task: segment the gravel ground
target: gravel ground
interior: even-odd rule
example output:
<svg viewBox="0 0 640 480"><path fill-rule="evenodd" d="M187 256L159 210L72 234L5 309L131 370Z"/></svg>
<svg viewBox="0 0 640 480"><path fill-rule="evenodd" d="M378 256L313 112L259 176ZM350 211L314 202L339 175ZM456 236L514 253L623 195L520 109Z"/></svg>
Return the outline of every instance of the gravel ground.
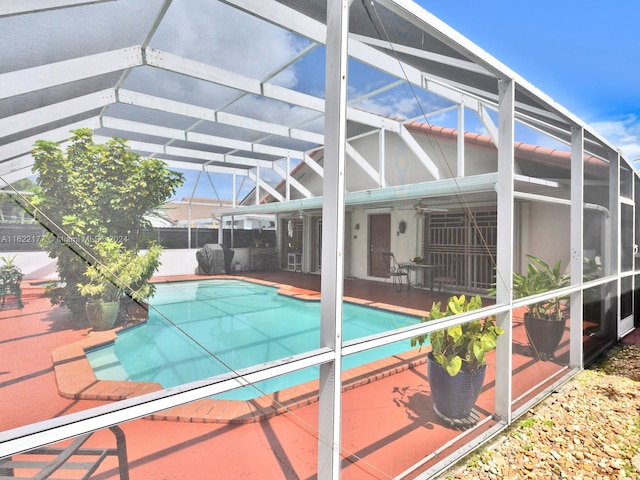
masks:
<svg viewBox="0 0 640 480"><path fill-rule="evenodd" d="M438 478L443 479L560 479L584 480L632 478L640 480L640 382L640 347L632 345L615 348L609 358L576 376L555 393L515 422L513 426L481 450L469 456Z"/></svg>

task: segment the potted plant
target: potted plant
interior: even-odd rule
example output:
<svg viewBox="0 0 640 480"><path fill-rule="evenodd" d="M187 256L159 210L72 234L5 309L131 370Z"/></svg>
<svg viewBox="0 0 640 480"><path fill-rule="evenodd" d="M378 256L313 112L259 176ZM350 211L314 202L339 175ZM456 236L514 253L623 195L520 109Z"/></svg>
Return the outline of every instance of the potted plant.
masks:
<svg viewBox="0 0 640 480"><path fill-rule="evenodd" d="M23 309L23 304L21 298L21 290L20 283L23 277L23 274L19 267L15 264L15 259L17 255L11 256L1 256L2 265L0 267L0 295L2 298L2 305L4 305L6 296L15 295L19 309Z"/></svg>
<svg viewBox="0 0 640 480"><path fill-rule="evenodd" d="M84 272L99 256L99 252L94 252L95 244L109 237L119 240L123 248L135 254L152 247L143 231L149 224L148 215L174 195L185 179L182 174L169 169L165 162L159 159L143 157L129 148L126 140L114 137L106 142L95 142L90 128L74 129L68 146L63 150L55 141L38 140L32 153L34 161L33 172L38 174L36 193L30 198L34 217L47 230L38 244L55 260L59 281L50 283L45 292L53 305L64 305L76 317L85 314L85 302L92 294L82 295L77 288L78 283L89 283Z"/></svg>
<svg viewBox="0 0 640 480"><path fill-rule="evenodd" d="M80 294L88 298L85 306L88 321L94 330L107 330L113 328L117 318L120 307L120 302L125 294L137 302L143 301L154 293L155 287L148 281L159 266L160 246L154 244L146 253L141 254L128 250L120 243L112 239L106 239L95 243L96 261L86 269L84 277L87 281L76 284Z"/></svg>
<svg viewBox="0 0 640 480"><path fill-rule="evenodd" d="M428 356L428 374L434 405L434 413L451 424L458 420L468 424L476 423L471 419L471 411L481 391L486 371L486 354L495 349L498 336L505 332L496 325L494 316L481 320L476 320L412 338L411 343L412 347L424 345L429 340L432 349ZM479 295L468 299L463 295L449 297L446 309L442 311L440 302L434 303L428 317L423 317L422 321L430 321L482 308L482 301Z"/></svg>
<svg viewBox="0 0 640 480"><path fill-rule="evenodd" d="M553 357L565 329L566 318L564 310L564 303L567 297L555 297L548 300L528 305L524 318L525 329L532 349L542 360ZM563 274L560 260L551 266L539 258L528 254L529 262L526 274L513 273L513 290L514 298L521 298L550 291L567 286L570 282L570 274Z"/></svg>

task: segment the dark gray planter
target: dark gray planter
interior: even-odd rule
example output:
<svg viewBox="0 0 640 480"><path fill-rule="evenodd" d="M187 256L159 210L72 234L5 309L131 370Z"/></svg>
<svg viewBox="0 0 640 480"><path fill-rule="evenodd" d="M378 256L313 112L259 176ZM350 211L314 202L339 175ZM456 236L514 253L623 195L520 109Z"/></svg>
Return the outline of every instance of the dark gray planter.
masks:
<svg viewBox="0 0 640 480"><path fill-rule="evenodd" d="M486 364L474 372L462 370L456 375L452 377L447 372L435 359L429 352L427 366L432 398L434 402L434 411L442 418L450 423L454 420L469 420L471 416L471 411L475 404L483 387L486 370Z"/></svg>
<svg viewBox="0 0 640 480"><path fill-rule="evenodd" d="M565 317L559 322L555 317L547 318L541 318L533 317L528 311L524 317L524 323L529 342L535 356L537 356L542 360L546 360L555 356L555 352L564 333L566 321Z"/></svg>

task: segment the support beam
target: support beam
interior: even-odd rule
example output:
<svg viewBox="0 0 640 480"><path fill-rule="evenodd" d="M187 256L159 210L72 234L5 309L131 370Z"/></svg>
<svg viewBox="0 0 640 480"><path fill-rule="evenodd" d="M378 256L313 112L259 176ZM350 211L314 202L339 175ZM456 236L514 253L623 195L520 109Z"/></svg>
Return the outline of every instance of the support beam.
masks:
<svg viewBox="0 0 640 480"><path fill-rule="evenodd" d="M143 65L141 46L125 48L48 64L0 74L0 99L6 98L97 76Z"/></svg>
<svg viewBox="0 0 640 480"><path fill-rule="evenodd" d="M618 275L620 272L620 251L619 247L620 241L619 235L620 229L620 212L619 189L620 170L619 166L620 162L620 156L617 152L613 151L609 154L609 201L610 219L609 228L605 231L604 246L604 255L602 268L604 276L613 275ZM614 293L619 296L619 291Z"/></svg>
<svg viewBox="0 0 640 480"><path fill-rule="evenodd" d="M496 304L512 304L513 274L514 208L514 125L515 85L510 79L498 82L500 100L499 111L498 176L496 187L497 195L497 221ZM506 332L499 337L496 352L496 384L495 406L496 414L507 424L511 424L512 374L512 345L513 331L512 312L510 310L497 316L497 324Z"/></svg>
<svg viewBox="0 0 640 480"><path fill-rule="evenodd" d="M320 98L273 84L259 81L230 71L192 60L160 50L149 48L145 48L146 64L169 71L224 86L238 91L257 95L320 112L324 112L324 100ZM383 123L382 117L357 109L348 109L348 119L376 128L381 128ZM392 121L385 119L388 123Z"/></svg>
<svg viewBox="0 0 640 480"><path fill-rule="evenodd" d="M0 119L0 137L4 137L60 120L64 118L68 118L98 109L116 102L116 97L114 89L108 89L98 92L78 97L65 101L35 109Z"/></svg>
<svg viewBox="0 0 640 480"><path fill-rule="evenodd" d="M414 57L422 59L474 73L477 73L488 76L494 76L490 72L483 68L479 65L470 61L456 58L408 46L398 43L389 42L378 38L366 37L362 35L354 34L350 34L350 40L356 40L363 44L386 49L392 52L405 54Z"/></svg>
<svg viewBox="0 0 640 480"><path fill-rule="evenodd" d="M435 164L420 145L411 134L404 126L400 126L400 137L432 176L436 180L440 179L440 172Z"/></svg>
<svg viewBox="0 0 640 480"><path fill-rule="evenodd" d="M285 196L287 200L290 200L290 188L292 187L295 189L306 198L313 197L313 194L297 180L287 173L291 171L290 164L290 159L287 159L287 171L284 170L274 163L272 169L285 180L286 184L286 192Z"/></svg>
<svg viewBox="0 0 640 480"><path fill-rule="evenodd" d="M24 0L4 0L0 5L0 18L5 17L53 10L80 6L114 1L116 0L29 0L28 2Z"/></svg>
<svg viewBox="0 0 640 480"><path fill-rule="evenodd" d="M223 0L224 2L251 14L319 43L323 43L327 37L325 25L320 22L313 20L290 8L283 5L264 2L258 4L251 0ZM423 72L408 64L397 60L390 62L387 54L375 47L358 40L352 39L349 43L349 55L384 72L420 87L423 86ZM446 86L448 82L444 79L431 76L431 80L436 81L439 87L430 91L446 99L452 100L462 94L462 89L468 89L467 85L458 85L462 88L457 91ZM465 62L455 68L460 68L464 65L468 69L474 62ZM352 111L348 109L348 119L353 120ZM431 52L421 52L420 59L425 55ZM478 91L479 98L487 93ZM487 73L486 69L478 67L482 73ZM477 107L467 105L477 111ZM366 39L368 43L373 39Z"/></svg>
<svg viewBox="0 0 640 480"><path fill-rule="evenodd" d="M346 152L348 156L352 158L355 162L369 177L373 179L377 186L381 186L379 182L380 175L367 161L363 156L359 154L351 144L347 143L346 146Z"/></svg>
<svg viewBox="0 0 640 480"><path fill-rule="evenodd" d="M261 195L260 191L261 183L258 181L254 181L255 185L254 199L254 203L256 206L260 204L260 197ZM260 176L260 170L258 166L256 175L259 179Z"/></svg>
<svg viewBox="0 0 640 480"><path fill-rule="evenodd" d="M257 95L261 95L261 85L259 81L243 75L190 59L164 51L147 47L145 51L146 64L150 66L160 68L164 70L206 81L237 90Z"/></svg>
<svg viewBox="0 0 640 480"><path fill-rule="evenodd" d="M9 160L0 163L0 174L8 183L28 177L32 175L31 169L34 163L33 157L29 154ZM11 177L11 181L7 180Z"/></svg>
<svg viewBox="0 0 640 480"><path fill-rule="evenodd" d="M186 141L186 135L183 130L129 120L118 118L105 116L101 118L101 123L104 128L126 132L136 133L146 135L157 137L162 137Z"/></svg>
<svg viewBox="0 0 640 480"><path fill-rule="evenodd" d="M283 201L284 197L256 174L252 171L248 171L248 177L252 180L258 185L279 201Z"/></svg>
<svg viewBox="0 0 640 480"><path fill-rule="evenodd" d="M219 123L244 129L248 129L272 135L286 137L290 137L290 129L285 125L278 124L226 112L217 112L216 119ZM323 139L323 135L319 137Z"/></svg>
<svg viewBox="0 0 640 480"><path fill-rule="evenodd" d="M386 135L384 129L380 129L378 133L378 152L379 174L380 176L378 182L381 188L387 187L386 180Z"/></svg>
<svg viewBox="0 0 640 480"><path fill-rule="evenodd" d="M324 171L323 167L318 164L313 158L307 154L305 152L305 154L302 159L305 164L307 165L316 173L322 178L324 177ZM326 151L325 154L326 156Z"/></svg>
<svg viewBox="0 0 640 480"><path fill-rule="evenodd" d="M11 184L19 180L30 177L33 173L30 166L26 168L13 168L12 170L10 166L7 167L11 169L10 173L0 174L2 180L8 184Z"/></svg>
<svg viewBox="0 0 640 480"><path fill-rule="evenodd" d="M285 196L287 202L291 199L291 178L292 178L290 174L291 170L291 162L289 156L286 160L286 172L283 172L284 174L283 178L285 179ZM276 171L277 166L278 165L274 164L274 170Z"/></svg>
<svg viewBox="0 0 640 480"><path fill-rule="evenodd" d="M187 131L138 122L109 117L103 117L102 122L102 127L129 132L133 132L152 136L156 136L206 145L225 148L232 150L251 151L283 158L290 156L294 158L302 158L305 152L286 149L269 145L254 143L199 133ZM208 152L194 151L197 158L206 158L210 156L219 155L218 161L222 161L222 154L213 154ZM253 160L253 166L271 163L266 160ZM227 162L236 157L229 155L225 155Z"/></svg>
<svg viewBox="0 0 640 480"><path fill-rule="evenodd" d="M192 159L197 158L214 162L217 161L226 162L227 156L219 154L163 145L145 142L133 141L129 140L127 144L132 150L155 155L160 154L162 155L182 157ZM229 162L230 166L214 165L190 162L185 162L162 159L165 162L178 168L190 170L199 170L204 169L211 172L220 173L247 175L249 168L239 168L232 166L240 164L237 162ZM110 138L99 135L94 135L95 142L106 142ZM259 164L254 168L260 168Z"/></svg>
<svg viewBox="0 0 640 480"><path fill-rule="evenodd" d="M481 106L478 112L478 116L490 136L497 146L499 141L499 136L498 129L489 114L488 110L486 106Z"/></svg>
<svg viewBox="0 0 640 480"><path fill-rule="evenodd" d="M98 117L94 117L79 122L71 123L61 127L57 128L7 144L0 146L0 162L10 159L23 156L28 154L32 151L34 143L38 140L44 139L55 142L61 143L69 139L73 135L69 132L76 129L85 128L97 129L100 126Z"/></svg>
<svg viewBox="0 0 640 480"><path fill-rule="evenodd" d="M584 253L584 239L583 235L584 217L584 132L582 127L574 127L571 132L572 139L571 150L571 207L570 242L571 248L570 269L571 285L578 285L583 283ZM585 293L581 290L570 295L570 343L569 364L574 368L583 368L583 299Z"/></svg>
<svg viewBox="0 0 640 480"><path fill-rule="evenodd" d="M216 112L215 110L200 106L172 100L165 98L124 89L117 90L118 102L126 104L190 117L213 122L217 121Z"/></svg>
<svg viewBox="0 0 640 480"><path fill-rule="evenodd" d="M457 168L456 177L460 178L465 176L465 127L464 114L465 112L464 105L460 104L458 108L458 122L457 128L458 132L457 137Z"/></svg>
<svg viewBox="0 0 640 480"><path fill-rule="evenodd" d="M341 463L341 428L342 398L341 385L342 363L342 311L344 272L344 198L347 116L347 45L349 10L349 0L327 0L326 93L325 136L326 140L324 164L325 172L323 183L324 202L322 216L323 226L322 241L321 316L320 337L321 347L327 347L335 352L334 360L320 365L319 394L319 420L317 475L318 480L340 479Z"/></svg>

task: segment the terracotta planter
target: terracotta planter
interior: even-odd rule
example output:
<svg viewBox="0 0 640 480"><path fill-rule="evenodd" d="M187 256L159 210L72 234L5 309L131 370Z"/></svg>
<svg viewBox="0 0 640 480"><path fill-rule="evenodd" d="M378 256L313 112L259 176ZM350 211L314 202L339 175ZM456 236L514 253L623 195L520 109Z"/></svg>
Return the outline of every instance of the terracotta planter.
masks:
<svg viewBox="0 0 640 480"><path fill-rule="evenodd" d="M534 352L534 355L539 357L542 360L546 360L555 356L555 352L565 330L566 319L564 317L560 322L554 318L541 318L533 317L528 311L524 317L524 322L526 331L530 345Z"/></svg>
<svg viewBox="0 0 640 480"><path fill-rule="evenodd" d="M483 385L486 372L486 364L473 373L462 370L455 376L450 376L444 368L436 362L435 358L429 352L427 365L429 382L431 387L431 393L434 403L434 412L447 421L464 419L468 420L471 416L471 411L477 401Z"/></svg>
<svg viewBox="0 0 640 480"><path fill-rule="evenodd" d="M113 328L117 319L120 306L120 302L87 301L85 308L88 321L93 330L100 331L109 330Z"/></svg>

